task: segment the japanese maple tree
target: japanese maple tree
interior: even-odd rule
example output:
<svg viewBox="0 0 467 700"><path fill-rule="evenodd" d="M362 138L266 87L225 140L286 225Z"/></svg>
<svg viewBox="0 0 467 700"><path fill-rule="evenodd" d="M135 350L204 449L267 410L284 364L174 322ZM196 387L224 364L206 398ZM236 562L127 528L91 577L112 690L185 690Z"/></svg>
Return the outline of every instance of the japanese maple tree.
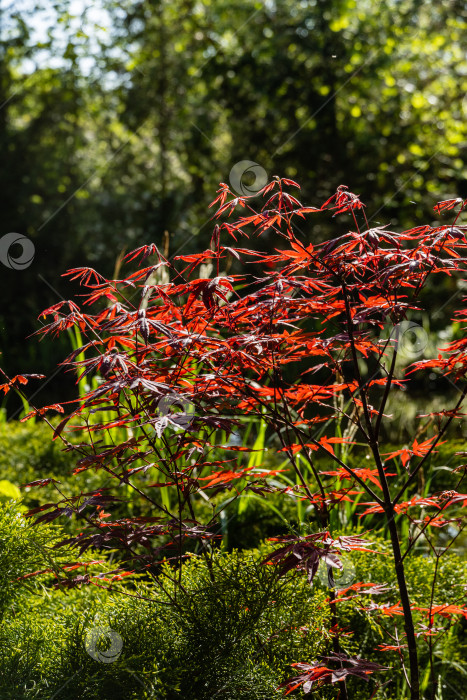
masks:
<svg viewBox="0 0 467 700"><path fill-rule="evenodd" d="M387 454L381 452L381 436L391 391L407 380L395 377L399 348L398 328L419 305L420 293L430 276L464 274L467 226L457 223L467 201L451 200L437 204L436 213L455 210L452 223L420 226L398 233L368 224L361 199L343 186L320 207L303 206L296 195L297 183L276 177L259 194L264 201L257 211L257 197L238 197L223 183L213 204L215 224L209 250L168 259L151 243L127 255L127 263L140 266L122 279L106 279L88 267L67 272L85 288L84 307L72 301L57 303L42 314L53 319L40 332L53 335L77 326L87 341L64 361L82 377L100 379L73 405L54 432L77 457L76 470L101 470L103 487L90 493L68 494L29 513L38 523L73 514L80 522L80 532L65 541L83 552L89 548L120 550L122 560L106 579L112 583L131 571L146 571L162 587L158 564L172 552L175 571L195 545L210 565L220 508L205 523L197 520L195 502L200 493L205 499L225 489L234 498L249 492L264 496L280 487L270 479L279 473L264 466L246 467L241 456L253 448L225 439L240 426L240 416L265 421L278 449L287 456L299 486L292 492L313 508L313 533L285 536L264 563L277 567L278 576L294 569L304 570L311 584L319 568L328 566L334 643L332 654L311 664L296 662L301 674L283 685L290 692L301 685L306 692L325 683L339 683L342 699L347 697L346 679L351 676L364 679L382 668L370 661L349 657L343 652L338 625L339 600L386 594L385 583L358 582L340 591L333 584L333 571L342 569L341 552L373 549L368 537L334 534L330 513L359 491L365 493L361 516L382 514L391 544L399 594L396 605L361 602L364 610L402 620L404 629L384 648L398 650L413 700L421 698L417 646L422 638L432 645L435 618L449 621L467 615L463 604L446 606L431 601L423 628L416 628L403 564L419 538L425 538L438 558L442 555L431 532L454 521L462 528L458 515L467 498L458 490L466 469L458 467L459 485L451 491L427 496L417 493L417 477L461 411L467 388L464 383L455 406L427 417L435 427L432 436ZM467 336L450 343L436 358L415 361L410 371L435 370L463 381L467 368ZM351 231L317 245L304 240L300 228L319 212L351 215ZM371 459L366 470L356 466L336 448L354 441L367 446ZM113 518L114 508L122 509L122 485L150 510ZM253 242L266 232L277 240L274 252L259 252ZM415 529L409 542L400 537L400 523L405 517ZM336 436L334 425L344 420L355 438ZM209 262L214 270L212 278L198 278L197 269ZM323 471L314 457L320 453L336 464ZM85 582L103 586L101 575L87 573ZM32 410L32 416L64 408L56 405ZM169 271L170 281L156 281L161 268ZM20 386L17 378L5 381L4 390ZM79 429L79 443L66 436ZM177 494L174 502L165 496L169 488ZM240 274L224 274L227 263ZM466 311L459 311L458 321L467 321ZM422 507L431 514L417 519Z"/></svg>

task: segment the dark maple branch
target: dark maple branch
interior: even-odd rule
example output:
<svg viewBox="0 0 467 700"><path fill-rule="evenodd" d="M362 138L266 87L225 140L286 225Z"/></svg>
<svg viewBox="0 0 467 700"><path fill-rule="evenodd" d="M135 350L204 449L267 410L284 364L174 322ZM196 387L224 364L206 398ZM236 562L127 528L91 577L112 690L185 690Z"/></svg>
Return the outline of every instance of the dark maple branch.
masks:
<svg viewBox="0 0 467 700"><path fill-rule="evenodd" d="M383 397L380 406L374 429L375 434L375 438L378 439L379 434L382 420L386 403L390 393L392 381L394 374L397 357L397 347L394 347L393 354L391 364L387 378Z"/></svg>

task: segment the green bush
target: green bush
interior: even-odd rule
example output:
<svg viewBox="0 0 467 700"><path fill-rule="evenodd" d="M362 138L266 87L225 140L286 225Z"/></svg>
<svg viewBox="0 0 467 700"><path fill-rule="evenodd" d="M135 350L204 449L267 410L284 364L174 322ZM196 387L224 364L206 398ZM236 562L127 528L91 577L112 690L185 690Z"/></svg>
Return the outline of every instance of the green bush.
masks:
<svg viewBox="0 0 467 700"><path fill-rule="evenodd" d="M164 577L164 590L155 579L140 579L125 586L126 595L91 586L63 591L52 589L53 575L28 579L28 589L15 580L31 570L48 569L59 529L48 525L30 529L15 504L0 505L0 603L3 622L0 632L0 698L7 700L97 700L158 698L162 700L238 700L267 700L284 696L277 685L296 674L290 663L311 661L330 650L328 592L319 576L311 588L302 574L290 574L278 581L273 567L260 564L274 546L269 541L256 549L215 553L211 573L203 557L192 556L183 568L180 586ZM388 643L373 613L363 613L359 607L371 601L397 603L398 597L387 543L376 539L378 555L361 552L352 552L353 580L386 583L395 588L389 596L364 596L338 604L340 626L352 633L341 637L342 648L349 654L369 658L394 669L377 680L393 682L376 692L375 698L397 700L407 695L396 652L374 652L379 643ZM457 622L435 647L435 663L443 675L442 700L452 700L462 696L463 664L467 649L466 626ZM455 603L461 594L467 565L458 557L447 553L440 561L435 597L436 603ZM416 605L428 607L435 560L427 556L408 557L406 564L410 592ZM376 686L374 679L369 686L358 681L348 683L351 700L367 699ZM101 663L95 655L105 653L111 640L117 645L114 663ZM337 698L338 687L318 689L319 698ZM421 644L421 665L427 667L429 649ZM381 623L391 632L391 620L385 617ZM178 574L166 565L166 573L173 579ZM422 612L416 614L416 623L426 621ZM292 697L305 697L299 688ZM90 634L92 630L101 630L94 639Z"/></svg>
<svg viewBox="0 0 467 700"><path fill-rule="evenodd" d="M52 551L53 543L58 539L58 534L55 528L45 527L31 528L14 502L0 503L0 620L8 612L13 615L17 611L18 599L29 591L34 594L38 594L39 583L37 578L27 579L28 583L18 580L26 574L54 566L65 559L63 553L58 557L53 555Z"/></svg>
<svg viewBox="0 0 467 700"><path fill-rule="evenodd" d="M24 593L7 612L0 635L0 695L4 700L63 698L99 699L152 697L200 700L216 697L250 700L282 697L277 685L290 675L289 664L297 659L310 661L329 648L329 612L324 602L325 592L312 590L301 575L278 581L273 567L260 564L271 545L247 552L216 553L212 561L213 582L205 560L193 556L184 568L180 588L175 582L163 590L156 583L138 582L125 589L130 596L109 593L92 587L62 592L45 587L41 596ZM42 547L33 558L29 555L31 529L26 528L23 547L4 536L3 583L31 567L45 567ZM110 628L115 639L121 640L121 653L115 663L100 663L87 652L85 646L90 630L97 628ZM18 522L24 530L21 515L8 506L9 521L4 517L0 522L11 535ZM105 652L105 633L99 642Z"/></svg>

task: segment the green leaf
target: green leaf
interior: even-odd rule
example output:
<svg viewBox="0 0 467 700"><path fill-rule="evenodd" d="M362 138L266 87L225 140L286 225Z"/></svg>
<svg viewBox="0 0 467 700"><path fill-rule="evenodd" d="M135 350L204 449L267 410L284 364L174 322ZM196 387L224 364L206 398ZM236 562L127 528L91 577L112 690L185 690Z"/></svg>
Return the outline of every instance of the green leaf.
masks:
<svg viewBox="0 0 467 700"><path fill-rule="evenodd" d="M17 499L21 498L21 493L19 489L16 485L11 482L7 480L0 480L0 499L4 500Z"/></svg>

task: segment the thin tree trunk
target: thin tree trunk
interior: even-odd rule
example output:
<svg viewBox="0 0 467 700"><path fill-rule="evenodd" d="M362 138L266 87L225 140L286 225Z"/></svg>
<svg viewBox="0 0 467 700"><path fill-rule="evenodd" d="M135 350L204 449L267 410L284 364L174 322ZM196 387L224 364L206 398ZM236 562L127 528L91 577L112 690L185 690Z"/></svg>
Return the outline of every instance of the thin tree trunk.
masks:
<svg viewBox="0 0 467 700"><path fill-rule="evenodd" d="M409 595L407 587L404 565L402 558L397 528L394 517L394 511L391 504L390 510L386 511L387 520L390 533L392 547L395 567L402 606L404 614L404 626L406 634L409 658L411 688L410 693L411 700L420 700L420 687L419 668L415 633Z"/></svg>

